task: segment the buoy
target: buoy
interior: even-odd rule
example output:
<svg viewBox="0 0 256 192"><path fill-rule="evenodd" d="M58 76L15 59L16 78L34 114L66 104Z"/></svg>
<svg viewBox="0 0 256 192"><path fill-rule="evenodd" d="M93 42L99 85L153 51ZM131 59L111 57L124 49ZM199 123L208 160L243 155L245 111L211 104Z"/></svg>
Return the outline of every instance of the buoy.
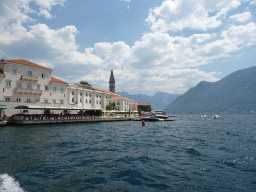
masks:
<svg viewBox="0 0 256 192"><path fill-rule="evenodd" d="M142 126L145 126L145 122L146 121L142 120Z"/></svg>

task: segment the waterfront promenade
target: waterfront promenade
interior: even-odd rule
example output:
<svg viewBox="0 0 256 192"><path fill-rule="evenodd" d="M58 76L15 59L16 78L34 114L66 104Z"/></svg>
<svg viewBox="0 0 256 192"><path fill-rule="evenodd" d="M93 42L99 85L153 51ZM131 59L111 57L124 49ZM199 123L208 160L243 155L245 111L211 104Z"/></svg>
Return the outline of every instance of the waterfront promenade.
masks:
<svg viewBox="0 0 256 192"><path fill-rule="evenodd" d="M13 116L8 122L8 124L17 125L27 125L54 124L58 124L77 123L88 123L107 122L126 121L130 121L134 119L133 117L114 117L94 116L75 115L67 116L39 116L41 115L34 116L30 115L26 116L22 115L15 115L17 116Z"/></svg>

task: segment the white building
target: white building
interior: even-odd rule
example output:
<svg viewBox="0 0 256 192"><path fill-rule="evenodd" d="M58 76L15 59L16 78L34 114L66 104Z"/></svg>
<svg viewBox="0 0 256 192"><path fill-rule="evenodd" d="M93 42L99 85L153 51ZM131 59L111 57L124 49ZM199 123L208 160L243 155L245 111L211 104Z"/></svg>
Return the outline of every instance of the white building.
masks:
<svg viewBox="0 0 256 192"><path fill-rule="evenodd" d="M115 97L108 99L108 104L111 103L115 102L118 110L126 112L131 111L137 111L137 102L133 100L126 98L118 96L116 97Z"/></svg>
<svg viewBox="0 0 256 192"><path fill-rule="evenodd" d="M73 112L77 113L77 110L105 110L106 106L111 102L116 102L120 111L128 111L131 106L136 104L136 102L119 96L118 94L108 91L89 86L78 84L69 85L68 83L53 77L51 75L52 70L37 64L21 59L9 60L0 61L0 104L3 104L7 106L5 113L8 116L22 112L14 108L18 106L28 106L28 108L33 108L38 110L29 111L29 113L42 113L42 110L47 109L73 109Z"/></svg>
<svg viewBox="0 0 256 192"><path fill-rule="evenodd" d="M93 109L104 110L107 104L108 104L107 100L114 97L119 96L118 94L108 91L93 87L85 85L77 84L73 84L68 87L69 97L68 103L72 105L77 105L75 106L80 108L87 109Z"/></svg>

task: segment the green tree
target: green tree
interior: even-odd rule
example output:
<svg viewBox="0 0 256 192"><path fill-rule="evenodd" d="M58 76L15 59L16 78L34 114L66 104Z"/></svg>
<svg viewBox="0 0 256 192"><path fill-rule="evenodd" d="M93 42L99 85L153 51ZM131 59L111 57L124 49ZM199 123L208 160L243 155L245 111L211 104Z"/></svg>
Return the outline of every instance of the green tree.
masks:
<svg viewBox="0 0 256 192"><path fill-rule="evenodd" d="M112 103L111 103L106 106L106 110L117 110L116 103L114 102Z"/></svg>
<svg viewBox="0 0 256 192"><path fill-rule="evenodd" d="M151 105L138 105L137 109L138 107L138 111L142 111L149 112L151 111Z"/></svg>
<svg viewBox="0 0 256 192"><path fill-rule="evenodd" d="M112 110L112 106L109 104L107 105L106 106L106 110Z"/></svg>
<svg viewBox="0 0 256 192"><path fill-rule="evenodd" d="M86 81L80 81L80 84L89 86L93 86L91 84Z"/></svg>

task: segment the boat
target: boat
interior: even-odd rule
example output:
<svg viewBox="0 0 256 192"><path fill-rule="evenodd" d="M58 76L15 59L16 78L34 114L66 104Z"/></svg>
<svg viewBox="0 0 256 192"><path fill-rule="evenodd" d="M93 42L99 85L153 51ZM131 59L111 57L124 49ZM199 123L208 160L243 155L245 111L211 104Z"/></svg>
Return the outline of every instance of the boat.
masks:
<svg viewBox="0 0 256 192"><path fill-rule="evenodd" d="M207 115L202 115L201 118L207 117Z"/></svg>
<svg viewBox="0 0 256 192"><path fill-rule="evenodd" d="M141 122L142 120L147 121L160 121L165 119L161 119L154 117L150 116L148 117L144 117L140 118Z"/></svg>
<svg viewBox="0 0 256 192"><path fill-rule="evenodd" d="M211 118L216 119L220 118L220 116L216 115L215 115Z"/></svg>
<svg viewBox="0 0 256 192"><path fill-rule="evenodd" d="M166 119L170 116L168 116L164 114L166 113L161 110L155 110L157 111L152 111L152 116L153 116L160 119Z"/></svg>

